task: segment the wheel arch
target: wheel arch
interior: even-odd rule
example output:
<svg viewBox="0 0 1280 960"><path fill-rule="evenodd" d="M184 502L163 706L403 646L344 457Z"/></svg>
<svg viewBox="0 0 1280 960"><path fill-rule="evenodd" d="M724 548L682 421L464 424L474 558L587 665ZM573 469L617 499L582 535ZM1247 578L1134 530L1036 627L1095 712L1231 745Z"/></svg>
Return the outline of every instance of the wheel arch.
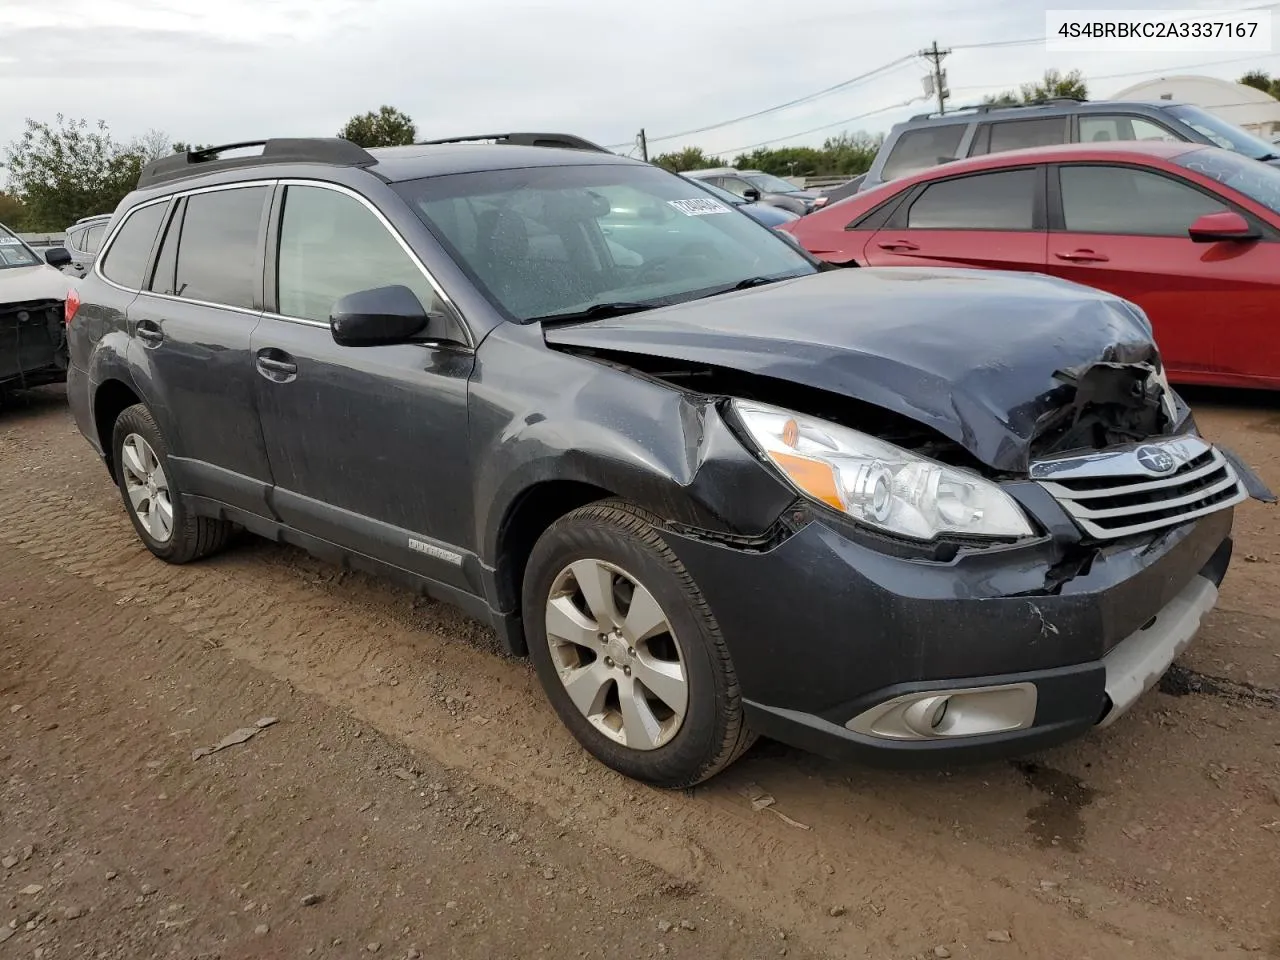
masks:
<svg viewBox="0 0 1280 960"><path fill-rule="evenodd" d="M95 429L106 466L113 479L118 480L112 445L112 435L115 423L123 411L134 405L142 402L137 392L128 384L116 378L104 380L95 390L92 408Z"/></svg>
<svg viewBox="0 0 1280 960"><path fill-rule="evenodd" d="M539 481L527 487L509 504L498 526L496 547L494 551L494 583L498 609L514 611L516 623L520 623L522 586L527 565L534 546L545 531L557 520L583 505L615 497L615 492L598 485L578 480L561 478ZM522 656L528 654L524 631L522 625L507 637L506 644L514 655Z"/></svg>

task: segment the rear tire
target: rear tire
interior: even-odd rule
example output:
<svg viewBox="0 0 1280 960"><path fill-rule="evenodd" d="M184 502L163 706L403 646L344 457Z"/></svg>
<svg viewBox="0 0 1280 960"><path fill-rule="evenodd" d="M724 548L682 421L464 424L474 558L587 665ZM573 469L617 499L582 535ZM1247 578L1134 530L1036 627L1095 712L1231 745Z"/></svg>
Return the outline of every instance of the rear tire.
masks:
<svg viewBox="0 0 1280 960"><path fill-rule="evenodd" d="M607 500L575 510L553 524L536 543L528 563L522 592L527 646L541 682L558 715L580 743L606 766L638 780L669 788L687 787L713 777L747 750L756 739L746 725L736 673L716 620L693 580L663 539L659 520L620 500Z"/></svg>
<svg viewBox="0 0 1280 960"><path fill-rule="evenodd" d="M193 515L183 505L182 492L170 467L167 443L146 406L138 403L124 410L113 425L112 450L117 482L126 510L140 539L155 556L171 564L184 564L207 556L222 548L231 537L234 527L226 521Z"/></svg>

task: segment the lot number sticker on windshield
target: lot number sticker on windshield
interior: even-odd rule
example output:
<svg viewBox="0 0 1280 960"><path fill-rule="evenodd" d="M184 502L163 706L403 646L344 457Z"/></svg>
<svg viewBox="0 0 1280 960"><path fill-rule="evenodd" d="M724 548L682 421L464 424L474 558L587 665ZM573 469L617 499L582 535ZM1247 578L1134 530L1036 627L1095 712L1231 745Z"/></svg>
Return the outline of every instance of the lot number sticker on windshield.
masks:
<svg viewBox="0 0 1280 960"><path fill-rule="evenodd" d="M15 237L6 237L0 236L0 245L20 245L20 240Z"/></svg>
<svg viewBox="0 0 1280 960"><path fill-rule="evenodd" d="M714 198L699 198L693 199L668 201L669 205L688 216L699 216L726 213L730 212L730 208Z"/></svg>

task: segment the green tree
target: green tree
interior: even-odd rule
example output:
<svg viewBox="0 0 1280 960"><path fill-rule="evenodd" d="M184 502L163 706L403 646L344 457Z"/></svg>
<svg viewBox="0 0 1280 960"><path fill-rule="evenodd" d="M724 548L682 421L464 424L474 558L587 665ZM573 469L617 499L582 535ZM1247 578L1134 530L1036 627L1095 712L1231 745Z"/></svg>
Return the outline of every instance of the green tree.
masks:
<svg viewBox="0 0 1280 960"><path fill-rule="evenodd" d="M58 114L53 124L28 119L22 136L8 145L3 159L11 191L23 204L27 212L26 227L32 230L60 230L84 216L112 212L121 199L135 187L143 162L138 144L122 144L113 138L104 121L92 126L84 119L72 120Z"/></svg>
<svg viewBox="0 0 1280 960"><path fill-rule="evenodd" d="M178 153L199 152L210 148L212 144L193 144L183 141L175 141L171 146L171 153Z"/></svg>
<svg viewBox="0 0 1280 960"><path fill-rule="evenodd" d="M984 97L983 103L995 105L1016 105L1036 102L1054 98L1073 98L1083 100L1087 99L1087 84L1080 70L1073 70L1064 75L1057 70L1047 70L1042 79L1035 82L1022 84L1019 91L1006 91L998 95Z"/></svg>
<svg viewBox="0 0 1280 960"><path fill-rule="evenodd" d="M20 231L26 228L27 212L24 205L20 199L10 194L0 191L0 223L14 231Z"/></svg>
<svg viewBox="0 0 1280 960"><path fill-rule="evenodd" d="M707 155L700 147L687 147L680 151L665 153L658 156L651 161L656 165L676 173L718 167L727 166L724 160L719 157Z"/></svg>
<svg viewBox="0 0 1280 960"><path fill-rule="evenodd" d="M1254 70L1246 73L1239 78L1238 82L1243 85L1247 85L1280 99L1280 77L1271 77L1266 71Z"/></svg>
<svg viewBox="0 0 1280 960"><path fill-rule="evenodd" d="M409 116L392 107L383 105L376 113L372 111L362 115L353 116L339 132L338 136L366 148L384 146L409 145L415 142L417 134L416 126Z"/></svg>

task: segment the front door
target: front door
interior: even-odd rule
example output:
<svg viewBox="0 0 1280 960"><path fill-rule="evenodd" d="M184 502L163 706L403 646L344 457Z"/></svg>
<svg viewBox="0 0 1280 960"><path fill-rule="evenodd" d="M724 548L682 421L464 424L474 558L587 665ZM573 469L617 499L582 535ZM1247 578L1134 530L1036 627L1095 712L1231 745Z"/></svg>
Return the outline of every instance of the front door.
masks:
<svg viewBox="0 0 1280 960"><path fill-rule="evenodd" d="M467 588L461 545L472 542L467 410L468 380L475 362L459 323L454 338L374 347L345 347L334 342L328 322L333 302L350 293L396 284L411 288L429 311L456 317L386 223L360 197L332 185L286 185L279 203L277 253L266 274L276 314L267 316L253 338L256 395L276 486L273 503L280 518L292 527L442 583Z"/></svg>
<svg viewBox="0 0 1280 960"><path fill-rule="evenodd" d="M1274 337L1276 305L1280 300L1280 250L1273 241L1202 243L1192 242L1187 230L1199 216L1231 209L1225 200L1185 181L1152 170L1122 165L1078 164L1059 167L1061 207L1050 243L1048 270L1058 276L1108 291L1136 303L1150 317L1158 345L1173 378L1184 382L1229 383L1243 377L1280 378L1280 339Z"/></svg>

